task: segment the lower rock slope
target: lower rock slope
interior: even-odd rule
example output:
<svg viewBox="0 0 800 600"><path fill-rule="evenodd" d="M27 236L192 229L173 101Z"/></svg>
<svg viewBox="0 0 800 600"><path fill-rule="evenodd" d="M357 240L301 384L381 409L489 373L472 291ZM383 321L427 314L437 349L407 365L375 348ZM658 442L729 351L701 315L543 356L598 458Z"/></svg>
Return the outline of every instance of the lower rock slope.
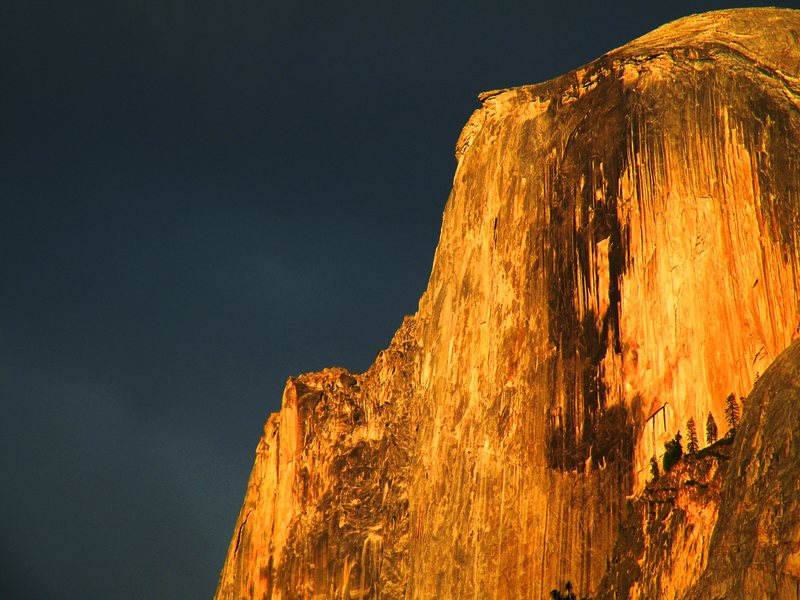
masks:
<svg viewBox="0 0 800 600"><path fill-rule="evenodd" d="M594 600L652 599L677 600L796 599L800 596L800 340L784 351L759 379L745 403L744 415L736 433L697 453L685 457L667 473L650 482L637 498L628 503L628 513L620 527L612 557Z"/></svg>

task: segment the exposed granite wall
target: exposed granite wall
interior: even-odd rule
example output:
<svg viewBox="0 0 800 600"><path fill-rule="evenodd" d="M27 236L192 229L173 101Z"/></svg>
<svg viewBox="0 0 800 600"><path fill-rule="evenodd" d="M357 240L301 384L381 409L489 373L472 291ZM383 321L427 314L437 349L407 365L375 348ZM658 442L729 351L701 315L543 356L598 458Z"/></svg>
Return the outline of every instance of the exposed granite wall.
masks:
<svg viewBox="0 0 800 600"><path fill-rule="evenodd" d="M457 143L458 164L427 291L390 346L364 376L330 370L289 380L281 413L268 421L216 598L541 598L561 581L571 578L580 594L594 590L605 569L628 495L644 486L649 458L691 417L701 424L710 410L721 424L725 396L747 393L755 379L796 334L800 315L800 99L800 17L796 10L756 9L711 13L676 21L550 83L485 93Z"/></svg>

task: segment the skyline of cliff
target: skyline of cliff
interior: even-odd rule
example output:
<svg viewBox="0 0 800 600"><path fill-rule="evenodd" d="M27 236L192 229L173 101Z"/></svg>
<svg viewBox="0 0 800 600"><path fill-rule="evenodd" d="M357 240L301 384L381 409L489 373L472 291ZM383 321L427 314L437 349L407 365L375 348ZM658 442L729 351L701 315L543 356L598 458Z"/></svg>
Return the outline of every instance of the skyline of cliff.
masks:
<svg viewBox="0 0 800 600"><path fill-rule="evenodd" d="M83 1L55 6L31 2L6 3L0 11L0 43L5 87L2 150L4 292L0 297L0 389L5 405L0 451L7 480L2 500L2 594L30 598L198 598L213 594L265 417L277 409L286 377L335 365L362 372L389 342L403 315L414 313L429 275L445 201L452 183L454 146L480 91L549 80L680 16L746 2L618 3L610 8L586 2L544 8L531 3L426 3L402 5L242 2L235 9L209 2Z"/></svg>

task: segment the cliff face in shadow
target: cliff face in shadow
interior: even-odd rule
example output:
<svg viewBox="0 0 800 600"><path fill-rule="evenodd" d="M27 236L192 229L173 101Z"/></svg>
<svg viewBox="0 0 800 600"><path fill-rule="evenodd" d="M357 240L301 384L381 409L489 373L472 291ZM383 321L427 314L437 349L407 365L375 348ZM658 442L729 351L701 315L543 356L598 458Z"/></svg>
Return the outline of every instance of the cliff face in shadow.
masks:
<svg viewBox="0 0 800 600"><path fill-rule="evenodd" d="M390 346L364 375L351 375L337 368L289 380L281 412L268 420L217 592L219 598L540 598L568 578L582 595L598 588L629 496L644 489L649 461L690 417L702 424L710 411L721 424L727 394L743 395L798 331L800 303L800 13L791 10L751 9L694 16L669 24L573 72L543 84L486 93L456 143L457 168L429 283L415 315L407 318Z"/></svg>
<svg viewBox="0 0 800 600"><path fill-rule="evenodd" d="M783 352L758 382L748 399L741 424L738 428L732 458L722 487L719 515L708 549L708 565L698 585L688 594L687 598L702 596L713 599L762 597L794 599L800 597L800 458L800 340Z"/></svg>

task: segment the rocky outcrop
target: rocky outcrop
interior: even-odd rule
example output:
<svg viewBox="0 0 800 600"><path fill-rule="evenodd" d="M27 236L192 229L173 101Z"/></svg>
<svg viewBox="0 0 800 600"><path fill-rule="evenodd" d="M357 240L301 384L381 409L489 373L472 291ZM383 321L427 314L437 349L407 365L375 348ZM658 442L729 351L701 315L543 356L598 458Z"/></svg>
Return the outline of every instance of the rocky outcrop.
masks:
<svg viewBox="0 0 800 600"><path fill-rule="evenodd" d="M800 584L800 461L800 340L795 342L765 371L746 400L743 418L734 436L730 436L705 449L683 458L671 471L650 482L639 497L629 503L627 516L622 523L608 568L594 600L660 599L671 600L702 598L712 600L770 598L797 599Z"/></svg>
<svg viewBox="0 0 800 600"><path fill-rule="evenodd" d="M386 598L403 597L408 569L409 498L407 484L411 460L414 420L408 413L413 379L414 319L406 319L388 350L381 353L365 375L353 375L339 368L289 379L285 388L281 412L270 416L258 447L253 471L216 594L216 598L375 598L378 591Z"/></svg>
<svg viewBox="0 0 800 600"><path fill-rule="evenodd" d="M613 553L593 600L612 600L645 599L674 600L684 598L687 591L698 582L707 565L710 537L718 518L721 490L729 462L733 438L727 437L697 453L686 456L669 471L652 480L637 497L627 502L626 515L619 527ZM700 594L689 598L706 596Z"/></svg>
<svg viewBox="0 0 800 600"><path fill-rule="evenodd" d="M690 417L700 424L711 411L722 424L725 396L747 394L756 378L790 342L800 322L800 82L800 13L791 10L754 9L711 13L677 21L562 77L537 85L485 93L456 145L457 166L429 283L415 316L407 318L391 345L362 376L334 369L289 380L281 413L268 421L219 585L216 598L540 598L569 578L580 595L594 591L603 575L629 495L645 488L649 461Z"/></svg>

